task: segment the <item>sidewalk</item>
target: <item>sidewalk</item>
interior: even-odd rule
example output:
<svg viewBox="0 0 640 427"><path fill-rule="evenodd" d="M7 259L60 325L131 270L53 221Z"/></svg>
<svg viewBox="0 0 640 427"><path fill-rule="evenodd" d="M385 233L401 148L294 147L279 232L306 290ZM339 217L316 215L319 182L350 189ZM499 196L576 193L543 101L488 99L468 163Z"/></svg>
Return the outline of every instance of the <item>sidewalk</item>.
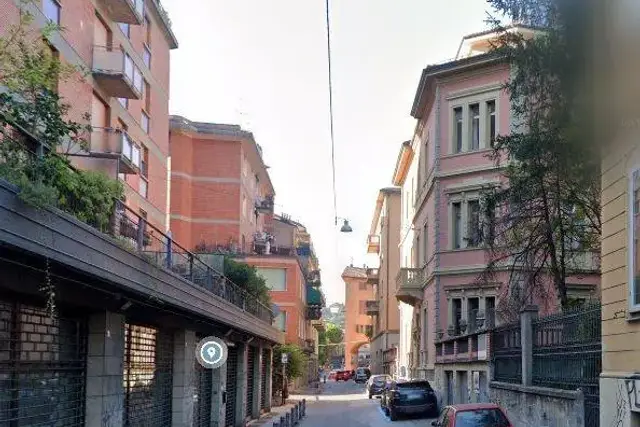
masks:
<svg viewBox="0 0 640 427"><path fill-rule="evenodd" d="M291 409L301 400L295 399L287 399L286 404L284 405L273 407L271 408L271 412L263 414L259 419L250 421L246 425L247 427L260 426L271 426L273 422L279 420L281 416L285 415L286 413L290 413Z"/></svg>

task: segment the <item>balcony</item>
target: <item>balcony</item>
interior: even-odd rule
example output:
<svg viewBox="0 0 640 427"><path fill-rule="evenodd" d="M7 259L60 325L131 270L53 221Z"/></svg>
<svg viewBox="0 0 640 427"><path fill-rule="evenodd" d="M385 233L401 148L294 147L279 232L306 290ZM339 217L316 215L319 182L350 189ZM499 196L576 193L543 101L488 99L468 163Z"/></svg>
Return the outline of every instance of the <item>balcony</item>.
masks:
<svg viewBox="0 0 640 427"><path fill-rule="evenodd" d="M100 46L94 46L93 51L92 74L97 83L102 87L106 94L113 97L131 99L141 99L143 88L143 80L142 75L130 56L120 48L116 48Z"/></svg>
<svg viewBox="0 0 640 427"><path fill-rule="evenodd" d="M423 296L424 270L419 268L402 268L398 274L396 280L396 298L401 302L414 306L422 301Z"/></svg>
<svg viewBox="0 0 640 427"><path fill-rule="evenodd" d="M325 301L324 296L320 290L316 287L306 284L306 302L308 306L317 306L322 307L325 305Z"/></svg>
<svg viewBox="0 0 640 427"><path fill-rule="evenodd" d="M268 195L261 199L256 200L255 205L256 212L263 214L273 214L274 210L274 199L272 195Z"/></svg>
<svg viewBox="0 0 640 427"><path fill-rule="evenodd" d="M108 128L93 128L89 142L88 151L88 156L92 158L105 159L113 159L118 161L118 173L129 174L136 174L140 171L141 165L141 152L140 148L130 137L126 132L120 129Z"/></svg>
<svg viewBox="0 0 640 427"><path fill-rule="evenodd" d="M379 269L377 268L368 268L366 269L367 279L367 283L374 285L379 283Z"/></svg>
<svg viewBox="0 0 640 427"><path fill-rule="evenodd" d="M379 302L377 301L366 301L366 314L371 316L375 316L379 314Z"/></svg>
<svg viewBox="0 0 640 427"><path fill-rule="evenodd" d="M315 353L315 341L311 339L307 339L305 340L301 340L301 347L303 352L307 354L311 354Z"/></svg>
<svg viewBox="0 0 640 427"><path fill-rule="evenodd" d="M306 319L312 321L317 321L321 319L322 317L322 307L318 306L307 306L306 311Z"/></svg>
<svg viewBox="0 0 640 427"><path fill-rule="evenodd" d="M143 23L144 15L144 0L99 0L101 4L106 10L108 17L115 22L136 25L140 25Z"/></svg>
<svg viewBox="0 0 640 427"><path fill-rule="evenodd" d="M311 325L319 332L324 332L326 329L324 322L320 319L310 319L311 321Z"/></svg>
<svg viewBox="0 0 640 427"><path fill-rule="evenodd" d="M380 236L378 235L369 235L368 238L367 252L370 253L379 253L380 249Z"/></svg>

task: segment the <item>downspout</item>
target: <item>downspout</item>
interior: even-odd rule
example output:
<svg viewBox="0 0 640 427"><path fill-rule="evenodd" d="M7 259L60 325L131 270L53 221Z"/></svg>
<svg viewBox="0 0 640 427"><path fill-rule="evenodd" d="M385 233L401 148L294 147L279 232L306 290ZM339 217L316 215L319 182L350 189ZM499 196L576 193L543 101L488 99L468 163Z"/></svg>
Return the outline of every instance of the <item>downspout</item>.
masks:
<svg viewBox="0 0 640 427"><path fill-rule="evenodd" d="M384 337L385 349L388 349L388 336L389 312L390 300L389 296L390 284L389 278L390 270L389 256L387 256L386 265L386 281L387 285L385 310L386 312L386 322L384 332ZM388 213L386 216L386 249L387 255L389 255L390 233L390 216ZM390 210L388 205L389 199L388 195L386 195L385 198L387 210Z"/></svg>

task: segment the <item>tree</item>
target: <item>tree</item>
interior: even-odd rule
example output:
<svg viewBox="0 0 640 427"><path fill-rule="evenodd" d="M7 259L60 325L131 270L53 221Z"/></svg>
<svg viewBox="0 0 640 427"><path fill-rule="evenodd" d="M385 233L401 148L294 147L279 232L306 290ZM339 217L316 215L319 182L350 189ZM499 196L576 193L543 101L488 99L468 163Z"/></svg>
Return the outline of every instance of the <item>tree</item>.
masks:
<svg viewBox="0 0 640 427"><path fill-rule="evenodd" d="M273 358L273 392L283 392L285 400L288 396L288 392L286 388L283 390L282 366L281 359L283 354L287 354L288 358L286 366L286 380L285 387L288 382L302 376L307 366L308 358L299 346L294 344L287 344L274 347Z"/></svg>
<svg viewBox="0 0 640 427"><path fill-rule="evenodd" d="M503 314L509 315L538 296L542 298L555 296L563 308L568 306L566 279L579 270L579 257L586 252L599 251L600 221L600 163L593 139L588 116L585 112L584 83L587 79L585 59L588 48L586 7L571 5L561 0L487 0L496 13L521 24L539 27L539 34L529 39L518 33L508 31L497 18L489 19L499 36L493 48L511 67L511 78L506 84L516 125L509 135L497 137L491 157L496 163L504 167L505 186L487 188L485 192L485 219L483 239L489 250L488 266L480 280L496 284L499 271L508 270L510 287L504 290L511 297L501 299ZM522 283L515 293L510 285L514 283Z"/></svg>
<svg viewBox="0 0 640 427"><path fill-rule="evenodd" d="M338 326L329 322L325 322L325 331L321 331L319 334L319 363L323 365L329 361L331 357L335 355L337 350L342 343L344 335L342 329Z"/></svg>
<svg viewBox="0 0 640 427"><path fill-rule="evenodd" d="M245 263L236 261L229 257L224 257L224 274L233 282L244 289L249 293L257 297L259 301L268 306L271 304L271 299L269 293L269 289L264 278L258 274L256 267L249 265Z"/></svg>

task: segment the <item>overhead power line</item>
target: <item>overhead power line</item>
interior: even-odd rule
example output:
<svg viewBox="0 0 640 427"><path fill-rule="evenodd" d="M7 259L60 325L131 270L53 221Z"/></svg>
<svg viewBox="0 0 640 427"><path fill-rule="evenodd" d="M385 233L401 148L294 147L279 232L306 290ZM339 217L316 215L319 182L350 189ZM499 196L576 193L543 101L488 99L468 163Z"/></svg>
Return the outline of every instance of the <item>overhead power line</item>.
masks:
<svg viewBox="0 0 640 427"><path fill-rule="evenodd" d="M327 50L328 72L329 105L330 123L331 156L332 172L333 206L334 204L334 215L335 225L337 225L338 216L337 213L337 200L336 177L335 154L334 124L333 109L332 77L331 54L330 13L329 0L325 0L326 10Z"/></svg>

